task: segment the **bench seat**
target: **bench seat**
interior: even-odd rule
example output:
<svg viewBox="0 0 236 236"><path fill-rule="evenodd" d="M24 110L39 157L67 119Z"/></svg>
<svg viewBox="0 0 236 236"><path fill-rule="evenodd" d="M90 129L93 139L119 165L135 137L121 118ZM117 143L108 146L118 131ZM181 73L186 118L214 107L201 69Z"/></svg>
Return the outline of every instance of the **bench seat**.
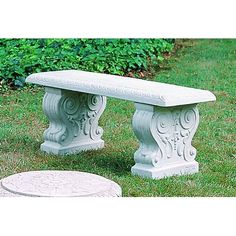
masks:
<svg viewBox="0 0 236 236"><path fill-rule="evenodd" d="M72 70L68 70L64 71L58 71L37 73L29 76L26 81L30 83L73 91L88 93L118 98L136 102L166 107L190 104L205 102L215 100L215 96L210 92L206 90L202 90L168 84L145 80L106 74Z"/></svg>
<svg viewBox="0 0 236 236"><path fill-rule="evenodd" d="M213 93L206 90L197 89L138 79L119 76L73 70L59 71L45 72L33 74L26 78L26 82L44 86L46 92L43 101L43 109L50 122L49 127L44 133L44 142L41 146L41 150L50 153L61 155L77 153L88 150L100 149L104 147L104 142L102 139L103 129L98 125L99 119L105 109L107 97L111 97L133 101L136 108L132 121L133 130L140 144L138 149L134 153L135 164L131 169L132 173L136 175L157 179L175 175L192 174L198 172L198 163L195 159L197 153L195 148L191 144L192 139L197 129L199 122L199 113L197 107L197 103L212 101L216 99Z"/></svg>

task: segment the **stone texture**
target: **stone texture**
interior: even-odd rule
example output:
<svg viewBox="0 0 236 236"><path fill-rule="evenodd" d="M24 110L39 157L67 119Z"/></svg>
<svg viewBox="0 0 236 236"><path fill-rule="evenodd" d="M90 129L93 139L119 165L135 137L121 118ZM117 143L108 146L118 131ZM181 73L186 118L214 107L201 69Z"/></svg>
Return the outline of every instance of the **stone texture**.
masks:
<svg viewBox="0 0 236 236"><path fill-rule="evenodd" d="M43 102L43 109L50 122L49 127L44 133L44 138L45 142L41 145L41 150L46 152L60 155L78 153L82 151L104 148L104 142L101 138L104 130L98 126L98 121L106 106L106 97L98 95L89 94L52 88L47 87Z"/></svg>
<svg viewBox="0 0 236 236"><path fill-rule="evenodd" d="M195 160L196 154L196 150L191 144L192 139L197 129L199 121L199 115L196 106L200 102L214 101L216 98L210 91L203 90L125 77L96 73L73 70L57 71L39 73L33 74L26 78L26 82L42 85L46 87L46 92L43 105L45 113L50 121L50 125L44 134L45 141L41 146L42 150L50 153L59 154L70 154L86 150L102 148L104 143L101 138L102 130L98 125L98 120L105 108L106 102L106 96L129 100L135 102L136 111L133 117L133 128L136 136L140 143L140 148L134 153L135 164L131 170L133 174L151 178L163 178L167 176L189 174L198 172L198 164ZM96 108L91 109L91 105Z"/></svg>
<svg viewBox="0 0 236 236"><path fill-rule="evenodd" d="M192 174L198 172L198 163L194 160L196 156L196 149L191 144L192 139L197 129L199 121L199 116L198 111L195 105L178 106L176 107L166 108L136 103L136 111L133 117L133 126L134 132L140 143L139 149L134 154L135 164L131 170L133 174L153 178L161 178L174 175Z"/></svg>
<svg viewBox="0 0 236 236"><path fill-rule="evenodd" d="M43 197L122 197L122 191L119 185L112 181L100 176L93 174L83 172L73 171L32 171L12 175L1 180L0 196L20 196Z"/></svg>
<svg viewBox="0 0 236 236"><path fill-rule="evenodd" d="M42 85L48 87L60 88L62 89L81 92L106 96L129 100L136 102L161 106L165 107L199 103L199 102L214 101L215 97L212 93L206 90L195 89L162 83L126 77L89 72L74 70L66 70L64 71L59 71L45 72L33 74L26 78L26 82Z"/></svg>
<svg viewBox="0 0 236 236"><path fill-rule="evenodd" d="M0 183L0 197L22 197L22 195L15 194L4 189Z"/></svg>

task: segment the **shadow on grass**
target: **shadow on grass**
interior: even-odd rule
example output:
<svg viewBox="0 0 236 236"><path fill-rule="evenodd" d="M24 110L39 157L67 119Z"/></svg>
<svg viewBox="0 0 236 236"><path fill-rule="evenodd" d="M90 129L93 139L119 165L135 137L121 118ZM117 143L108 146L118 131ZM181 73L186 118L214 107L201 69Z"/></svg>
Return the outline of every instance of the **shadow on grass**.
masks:
<svg viewBox="0 0 236 236"><path fill-rule="evenodd" d="M106 150L91 151L85 152L80 153L76 155L58 156L46 154L42 154L48 159L47 164L44 168L49 169L77 170L82 171L98 174L106 175L110 175L123 176L130 175L130 170L134 163L132 153L127 154L125 157L123 153L116 152L116 153L111 150L106 149Z"/></svg>
<svg viewBox="0 0 236 236"><path fill-rule="evenodd" d="M40 151L40 145L42 142L42 140L36 140L35 138L25 134L26 135L15 136L9 137L1 143L0 151L3 153L8 153L14 151L15 154L19 154L26 157L24 158L26 165L30 165L29 160L37 160L37 167L41 169L68 170L78 170L97 174L123 176L130 175L130 168L134 165L133 154L133 149L131 148L126 149L114 148L105 147L104 149L84 152L77 154L72 155L60 156L50 154L46 154Z"/></svg>

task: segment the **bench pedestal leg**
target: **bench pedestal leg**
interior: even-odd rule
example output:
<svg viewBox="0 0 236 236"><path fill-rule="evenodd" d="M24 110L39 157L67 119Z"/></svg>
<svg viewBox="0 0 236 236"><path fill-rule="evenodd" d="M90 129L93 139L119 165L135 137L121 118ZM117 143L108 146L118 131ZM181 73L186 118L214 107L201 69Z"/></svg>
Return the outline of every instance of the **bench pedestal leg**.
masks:
<svg viewBox="0 0 236 236"><path fill-rule="evenodd" d="M199 114L195 104L172 107L159 107L150 105L135 103L136 111L133 117L133 126L134 132L140 143L140 148L134 153L135 164L131 170L133 174L154 179L160 179L168 176L190 174L198 172L198 164L195 160L196 154L196 149L190 145L197 128L199 121Z"/></svg>
<svg viewBox="0 0 236 236"><path fill-rule="evenodd" d="M41 146L41 150L48 153L59 154L72 154L87 150L99 149L104 147L104 142L101 138L104 130L98 126L98 121L106 106L106 97L97 95L76 92L53 88L46 87L46 93L43 100L43 109L50 122L49 127L44 133L45 142Z"/></svg>

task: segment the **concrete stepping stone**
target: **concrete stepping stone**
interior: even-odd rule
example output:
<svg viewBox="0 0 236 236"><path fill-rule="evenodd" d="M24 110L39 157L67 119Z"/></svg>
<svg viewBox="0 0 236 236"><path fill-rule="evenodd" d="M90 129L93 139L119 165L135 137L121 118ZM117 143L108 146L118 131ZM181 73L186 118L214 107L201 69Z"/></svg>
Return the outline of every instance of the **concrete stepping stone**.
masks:
<svg viewBox="0 0 236 236"><path fill-rule="evenodd" d="M28 172L25 172L12 175L2 179L0 182L0 196L19 196L42 197L122 197L122 192L121 187L116 183L112 181L101 176L89 173L76 171L32 171Z"/></svg>

